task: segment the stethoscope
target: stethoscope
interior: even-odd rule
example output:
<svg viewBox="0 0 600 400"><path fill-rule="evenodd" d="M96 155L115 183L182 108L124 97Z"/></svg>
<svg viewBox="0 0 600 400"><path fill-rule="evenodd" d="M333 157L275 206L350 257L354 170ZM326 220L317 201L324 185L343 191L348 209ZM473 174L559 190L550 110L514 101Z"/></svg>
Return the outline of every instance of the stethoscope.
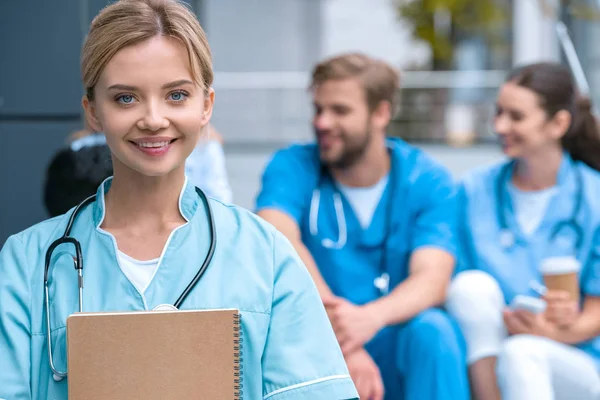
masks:
<svg viewBox="0 0 600 400"><path fill-rule="evenodd" d="M311 201L309 213L309 229L311 236L316 237L318 234L318 218L320 205L321 191L321 186L328 177L333 188L333 193L332 197L336 216L336 222L338 229L338 237L335 241L330 238L323 238L320 243L324 248L339 250L343 248L347 242L347 227L342 198L339 188L331 177L326 166L322 166L320 170L319 177L317 185L313 191ZM390 277L387 271L387 247L389 238L391 231L392 204L395 198L396 185L395 178L397 173L393 155L394 154L390 154L390 172L388 180L390 186L389 191L385 222L385 234L383 244L382 258L380 266L380 272L379 276L375 278L373 283L383 296L389 293Z"/></svg>
<svg viewBox="0 0 600 400"><path fill-rule="evenodd" d="M509 163L502 168L496 182L496 209L497 219L500 229L499 243L506 250L512 247L516 242L515 233L511 231L508 225L505 214L506 198L506 191L504 186L510 172L512 171L513 163ZM576 180L576 187L575 204L569 218L565 220L558 222L551 231L550 240L553 241L558 237L559 232L565 228L571 227L575 232L576 237L575 244L575 251L578 253L583 241L583 229L577 221L577 217L581 210L583 198L583 180L581 172L576 166L572 166L575 170Z"/></svg>
<svg viewBox="0 0 600 400"><path fill-rule="evenodd" d="M55 249L62 244L72 244L75 248L74 267L78 273L79 303L79 312L83 312L83 260L81 246L80 242L70 235L72 228L77 217L85 207L95 201L97 195L93 195L82 202L75 208L69 219L65 230L62 236L50 244L45 256L44 284L45 292L45 303L47 335L49 362L55 380L59 381L67 376L67 372L60 371L54 366L51 335L51 319L49 301L49 285L48 278L52 255ZM204 204L209 224L210 243L207 255L197 273L172 306L167 307L171 309L178 309L204 274L212 259L214 254L217 239L214 221L214 217L207 196L197 187L196 192L200 197Z"/></svg>

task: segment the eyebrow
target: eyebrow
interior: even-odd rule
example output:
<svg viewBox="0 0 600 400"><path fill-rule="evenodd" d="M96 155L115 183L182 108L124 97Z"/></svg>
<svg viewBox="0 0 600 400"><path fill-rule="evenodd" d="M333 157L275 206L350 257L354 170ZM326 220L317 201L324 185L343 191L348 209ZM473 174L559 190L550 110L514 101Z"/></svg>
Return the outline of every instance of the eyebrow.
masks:
<svg viewBox="0 0 600 400"><path fill-rule="evenodd" d="M187 84L192 84L193 86L193 82L189 80L185 79L181 79L181 80L174 81L166 84L161 87L164 89L168 89ZM134 91L138 89L138 87L121 84L115 84L108 87L108 90L112 90L114 89L119 90L123 90Z"/></svg>

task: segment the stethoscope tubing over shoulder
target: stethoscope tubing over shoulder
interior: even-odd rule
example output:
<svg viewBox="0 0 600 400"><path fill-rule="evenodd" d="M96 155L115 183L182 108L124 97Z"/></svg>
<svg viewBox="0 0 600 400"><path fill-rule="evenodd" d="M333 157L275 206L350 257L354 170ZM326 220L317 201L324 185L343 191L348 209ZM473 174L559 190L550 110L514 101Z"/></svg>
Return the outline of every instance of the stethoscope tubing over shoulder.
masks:
<svg viewBox="0 0 600 400"><path fill-rule="evenodd" d="M347 244L347 232L346 219L341 195L337 187L333 181L332 184L334 188L333 195L333 200L336 217L336 224L338 228L338 237L336 241L329 238L323 238L321 244L325 247L331 249L341 249ZM322 165L317 185L314 189L312 194L309 213L309 231L312 236L318 236L318 218L321 199L321 190L325 177L329 176L326 167Z"/></svg>
<svg viewBox="0 0 600 400"><path fill-rule="evenodd" d="M330 174L327 167L322 165L319 170L319 176L316 187L313 190L310 204L309 215L309 231L311 236L318 237L318 224L319 212L321 200L322 188L328 179L333 190L332 198L336 216L336 222L338 233L337 241L330 238L322 238L320 242L322 246L328 249L339 250L343 250L347 243L348 233L346 218L341 194L339 189ZM390 171L388 181L389 188L388 193L389 198L386 210L384 241L382 253L382 259L379 267L380 271L380 275L374 280L374 286L383 294L388 294L390 282L390 277L387 271L387 253L388 241L391 234L391 229L393 208L393 204L397 194L397 180L400 173L398 163L394 158L393 150L388 147L390 158Z"/></svg>
<svg viewBox="0 0 600 400"><path fill-rule="evenodd" d="M49 274L53 253L57 247L63 244L71 244L75 247L74 266L78 274L79 298L79 302L78 306L79 312L83 312L83 271L84 263L80 241L71 236L71 231L77 218L86 206L92 203L96 200L96 196L94 195L87 198L76 207L71 214L68 221L64 232L62 236L50 244L45 255L44 281L46 321L49 362L55 380L61 380L67 376L67 372L60 371L54 366L51 331L51 316L49 296ZM201 189L194 188L204 204L209 225L209 232L210 242L208 251L206 257L195 275L174 303L173 308L178 309L205 273L213 258L216 246L217 238L214 216L207 197Z"/></svg>
<svg viewBox="0 0 600 400"><path fill-rule="evenodd" d="M496 179L495 186L495 198L496 218L500 230L499 239L499 243L505 250L510 248L516 244L515 232L510 230L506 217L506 212L508 204L506 185L510 175L514 167L514 162L509 162L502 167ZM578 254L583 242L583 227L578 223L577 219L582 210L584 191L582 173L576 164L572 166L575 176L575 200L573 208L569 218L556 223L551 231L550 240L553 241L557 238L560 232L563 228L570 227L575 231L575 250Z"/></svg>

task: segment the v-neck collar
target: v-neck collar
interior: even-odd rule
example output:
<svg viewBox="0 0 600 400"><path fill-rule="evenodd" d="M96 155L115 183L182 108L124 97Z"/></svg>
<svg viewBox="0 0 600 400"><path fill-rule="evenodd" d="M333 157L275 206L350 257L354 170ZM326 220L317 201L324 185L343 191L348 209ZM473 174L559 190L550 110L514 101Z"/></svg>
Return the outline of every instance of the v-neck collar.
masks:
<svg viewBox="0 0 600 400"><path fill-rule="evenodd" d="M504 192L504 200L505 204L498 204L505 216L508 229L514 233L516 240L522 243L526 243L532 240L536 237L535 232L546 232L558 221L568 219L573 211L572 207L565 210L557 205L566 197L573 198L577 183L573 177L577 167L571 157L567 152L563 152L562 160L557 173L556 185L557 193L553 196L548 205L541 222L538 227L531 236L525 235L520 226L517 220L515 212L515 207L509 186L512 181L515 161L510 162L503 168L509 168L508 173L504 174L502 185L502 189Z"/></svg>

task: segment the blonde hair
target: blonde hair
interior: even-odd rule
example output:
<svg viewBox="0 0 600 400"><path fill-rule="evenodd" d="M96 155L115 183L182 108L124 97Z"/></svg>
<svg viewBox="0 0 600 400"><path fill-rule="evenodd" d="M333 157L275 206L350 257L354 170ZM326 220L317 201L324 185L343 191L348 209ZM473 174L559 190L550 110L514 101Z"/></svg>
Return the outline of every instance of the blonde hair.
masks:
<svg viewBox="0 0 600 400"><path fill-rule="evenodd" d="M361 82L366 94L367 104L371 112L383 101L389 102L394 114L397 106L396 96L396 92L399 87L399 74L390 66L382 61L371 58L363 54L357 53L347 53L324 60L315 67L312 74L311 90L329 80L340 80L352 78L358 78Z"/></svg>
<svg viewBox="0 0 600 400"><path fill-rule="evenodd" d="M211 51L204 31L192 11L179 0L121 0L104 8L93 20L83 47L81 61L82 80L89 100L93 100L93 90L107 64L119 50L159 35L174 38L180 41L186 49L188 54L192 75L197 84L207 91L212 84L213 76Z"/></svg>

